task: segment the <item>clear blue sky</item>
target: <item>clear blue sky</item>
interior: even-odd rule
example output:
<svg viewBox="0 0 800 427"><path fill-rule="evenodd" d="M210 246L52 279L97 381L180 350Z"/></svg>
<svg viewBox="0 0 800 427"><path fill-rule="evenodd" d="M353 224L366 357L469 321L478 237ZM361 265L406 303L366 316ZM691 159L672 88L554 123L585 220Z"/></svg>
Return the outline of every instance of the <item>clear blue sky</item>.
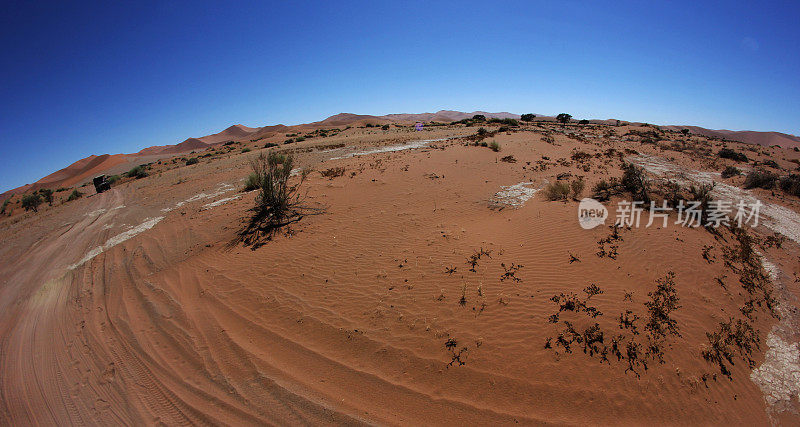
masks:
<svg viewBox="0 0 800 427"><path fill-rule="evenodd" d="M0 21L0 71L0 192L35 180L90 154L135 152L146 146L178 143L188 137L214 133L236 122L251 126L306 123L340 112L371 114L434 111L444 109L574 114L576 118L617 118L663 124L691 124L712 128L772 130L800 135L800 5L796 2L774 3L685 1L557 2L450 3L438 2L304 2L268 3L145 1L77 2L30 2L5 0Z"/></svg>

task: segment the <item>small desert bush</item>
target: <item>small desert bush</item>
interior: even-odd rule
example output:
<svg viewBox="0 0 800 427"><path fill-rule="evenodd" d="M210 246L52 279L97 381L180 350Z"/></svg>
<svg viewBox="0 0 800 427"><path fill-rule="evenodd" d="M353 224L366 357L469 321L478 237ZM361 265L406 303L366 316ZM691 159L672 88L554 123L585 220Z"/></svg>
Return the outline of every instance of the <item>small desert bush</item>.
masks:
<svg viewBox="0 0 800 427"><path fill-rule="evenodd" d="M614 178L609 179L611 180L602 180L595 184L593 188L593 195L592 197L600 201L605 201L609 200L611 196L619 194L621 190L619 182Z"/></svg>
<svg viewBox="0 0 800 427"><path fill-rule="evenodd" d="M82 193L76 189L75 188L69 196L68 195L67 201L71 201L76 200L84 195Z"/></svg>
<svg viewBox="0 0 800 427"><path fill-rule="evenodd" d="M748 160L747 156L743 153L736 152L735 150L727 148L722 148L718 153L719 157L724 158L731 159L738 162L747 162Z"/></svg>
<svg viewBox="0 0 800 427"><path fill-rule="evenodd" d="M389 125L384 125L380 128L383 130L389 130Z"/></svg>
<svg viewBox="0 0 800 427"><path fill-rule="evenodd" d="M10 203L11 198L7 199L3 202L2 207L0 207L0 214L5 214L7 208Z"/></svg>
<svg viewBox="0 0 800 427"><path fill-rule="evenodd" d="M271 142L268 142L264 144L264 148L269 148L278 146L279 144Z"/></svg>
<svg viewBox="0 0 800 427"><path fill-rule="evenodd" d="M488 132L485 128L481 127L477 130L477 135L480 136L484 136L488 134Z"/></svg>
<svg viewBox="0 0 800 427"><path fill-rule="evenodd" d="M544 191L545 196L548 200L552 201L556 201L567 200L570 194L571 190L570 185L564 182L556 181L545 186Z"/></svg>
<svg viewBox="0 0 800 427"><path fill-rule="evenodd" d="M731 177L740 175L741 171L737 168L733 166L727 166L721 173L722 178L726 179Z"/></svg>
<svg viewBox="0 0 800 427"><path fill-rule="evenodd" d="M769 159L761 162L762 165L770 167L776 169L780 169L780 167L777 162L771 159Z"/></svg>
<svg viewBox="0 0 800 427"><path fill-rule="evenodd" d="M641 201L647 204L650 202L649 189L649 182L643 169L630 163L623 164L623 175L621 181L623 188L630 193L636 201Z"/></svg>
<svg viewBox="0 0 800 427"><path fill-rule="evenodd" d="M571 190L573 199L577 200L581 198L585 187L585 182L581 179L570 182L570 186Z"/></svg>
<svg viewBox="0 0 800 427"><path fill-rule="evenodd" d="M346 170L344 167L334 167L323 171L320 171L320 174L324 177L331 179L338 177L343 176Z"/></svg>
<svg viewBox="0 0 800 427"><path fill-rule="evenodd" d="M711 194L716 183L704 183L697 186L691 185L689 188L689 196L691 201L700 202L701 216L702 222L705 222L708 217L708 213L710 204L713 199Z"/></svg>
<svg viewBox="0 0 800 427"><path fill-rule="evenodd" d="M780 179L779 186L782 190L789 194L800 197L800 174L791 174Z"/></svg>
<svg viewBox="0 0 800 427"><path fill-rule="evenodd" d="M43 188L39 190L39 192L44 200L48 205L52 206L53 200L53 190L51 189Z"/></svg>
<svg viewBox="0 0 800 427"><path fill-rule="evenodd" d="M499 152L500 151L500 147L498 143L495 141L493 141L488 144L488 145L491 150L495 152Z"/></svg>
<svg viewBox="0 0 800 427"><path fill-rule="evenodd" d="M288 183L294 163L293 157L271 151L267 154L262 153L251 161L252 174L256 176L252 180L257 183L255 205L251 210L252 215L247 223L239 233L240 241L255 248L264 244L280 228L300 220L306 214L319 211L302 206L300 196L297 190L299 184L293 186ZM304 173L303 178L308 174Z"/></svg>
<svg viewBox="0 0 800 427"><path fill-rule="evenodd" d="M107 178L107 183L108 181L109 185L112 185L121 179L120 175L115 175L117 174L113 175L112 175Z"/></svg>
<svg viewBox="0 0 800 427"><path fill-rule="evenodd" d="M295 139L295 142L301 142L306 140L306 138L302 136L300 136Z"/></svg>
<svg viewBox="0 0 800 427"><path fill-rule="evenodd" d="M187 159L185 163L187 166L196 164L200 161L195 157L193 157L188 159Z"/></svg>
<svg viewBox="0 0 800 427"><path fill-rule="evenodd" d="M252 191L260 187L259 179L259 175L254 172L251 172L246 179L244 186L242 191L247 192Z"/></svg>
<svg viewBox="0 0 800 427"><path fill-rule="evenodd" d="M769 171L758 169L759 170L754 170L747 174L744 183L744 187L748 189L755 188L772 189L777 181L777 175Z"/></svg>
<svg viewBox="0 0 800 427"><path fill-rule="evenodd" d="M126 176L131 178L140 179L148 176L148 174L144 166L142 164L131 169L127 172Z"/></svg>
<svg viewBox="0 0 800 427"><path fill-rule="evenodd" d="M23 195L21 203L22 207L27 211L32 210L37 213L39 205L42 203L42 199L38 193L30 194Z"/></svg>

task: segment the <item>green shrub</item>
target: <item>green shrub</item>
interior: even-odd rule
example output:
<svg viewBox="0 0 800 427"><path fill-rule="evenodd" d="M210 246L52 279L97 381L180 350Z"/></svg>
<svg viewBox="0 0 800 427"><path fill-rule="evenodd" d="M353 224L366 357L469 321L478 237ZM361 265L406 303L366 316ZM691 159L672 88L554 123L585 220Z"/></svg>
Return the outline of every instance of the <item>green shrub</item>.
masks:
<svg viewBox="0 0 800 427"><path fill-rule="evenodd" d="M107 178L107 183L108 181L109 185L112 185L121 179L120 175L115 175L117 174L113 175L112 175Z"/></svg>
<svg viewBox="0 0 800 427"><path fill-rule="evenodd" d="M382 130L389 130L389 125L387 124L388 125L383 125L382 128Z"/></svg>
<svg viewBox="0 0 800 427"><path fill-rule="evenodd" d="M721 173L722 178L726 179L731 177L740 175L741 171L737 168L733 166L727 166Z"/></svg>
<svg viewBox="0 0 800 427"><path fill-rule="evenodd" d="M722 148L718 153L719 157L724 158L731 159L738 162L746 162L749 160L745 154L737 152L735 150L727 148Z"/></svg>
<svg viewBox="0 0 800 427"><path fill-rule="evenodd" d="M756 188L771 189L773 188L778 178L776 174L762 169L754 170L747 174L745 180L744 185L746 189Z"/></svg>
<svg viewBox="0 0 800 427"><path fill-rule="evenodd" d="M474 121L479 122L485 122L486 120L486 119L485 115L477 114L472 117L473 122Z"/></svg>
<svg viewBox="0 0 800 427"><path fill-rule="evenodd" d="M256 189L260 187L259 175L254 172L251 172L246 179L243 190L244 192L248 192Z"/></svg>
<svg viewBox="0 0 800 427"><path fill-rule="evenodd" d="M710 183L704 183L697 186L691 185L688 190L691 201L700 202L700 208L702 211L701 218L703 222L705 222L710 203L713 199L711 194L715 185L714 181Z"/></svg>
<svg viewBox="0 0 800 427"><path fill-rule="evenodd" d="M279 146L278 145L277 143L267 142L266 144L265 142L264 148L267 148Z"/></svg>
<svg viewBox="0 0 800 427"><path fill-rule="evenodd" d="M780 169L780 167L777 162L771 159L769 159L762 162L761 162L763 165L777 169Z"/></svg>
<svg viewBox="0 0 800 427"><path fill-rule="evenodd" d="M252 215L247 225L238 233L242 242L255 248L263 244L272 237L275 231L284 226L300 220L309 209L302 205L297 188L299 184L294 186L289 186L289 179L294 163L292 155L286 156L270 150L266 155L263 151L255 159L251 160L252 176L252 181L256 183L258 193L255 200L255 206L251 209ZM308 173L302 173L303 179Z"/></svg>
<svg viewBox="0 0 800 427"><path fill-rule="evenodd" d="M630 163L623 164L623 176L621 180L622 187L631 194L636 201L641 201L648 205L650 201L649 190L649 182L643 169Z"/></svg>
<svg viewBox="0 0 800 427"><path fill-rule="evenodd" d="M781 178L779 184L780 188L787 193L795 196L800 197L800 174L792 174Z"/></svg>
<svg viewBox="0 0 800 427"><path fill-rule="evenodd" d="M51 189L43 188L39 190L39 192L44 200L48 205L52 206L53 200L53 190Z"/></svg>
<svg viewBox="0 0 800 427"><path fill-rule="evenodd" d="M37 213L39 205L42 203L42 199L38 193L34 193L32 194L27 194L23 195L22 200L22 207L27 211L32 210Z"/></svg>
<svg viewBox="0 0 800 427"><path fill-rule="evenodd" d="M246 153L251 151L252 150L248 147L246 147L241 150L241 153Z"/></svg>
<svg viewBox="0 0 800 427"><path fill-rule="evenodd" d="M11 198L7 199L3 202L2 207L0 207L0 214L5 214L7 208L10 203Z"/></svg>
<svg viewBox="0 0 800 427"><path fill-rule="evenodd" d="M582 125L586 125L590 123L589 120L583 119L578 122L578 123Z"/></svg>
<svg viewBox="0 0 800 427"><path fill-rule="evenodd" d="M522 114L521 116L521 120L525 122L531 122L535 120L536 115L529 113L525 114Z"/></svg>
<svg viewBox="0 0 800 427"><path fill-rule="evenodd" d="M573 181L572 181L570 185L572 193L572 197L577 200L580 199L583 193L585 186L585 182L581 179Z"/></svg>
<svg viewBox="0 0 800 427"><path fill-rule="evenodd" d="M561 123L564 124L568 123L572 118L571 114L565 113L561 113L557 115L556 120Z"/></svg>
<svg viewBox="0 0 800 427"><path fill-rule="evenodd" d="M148 176L145 166L141 165L137 166L136 166L130 170L126 174L127 177L135 178L136 179L140 179Z"/></svg>
<svg viewBox="0 0 800 427"><path fill-rule="evenodd" d="M498 143L495 141L493 141L489 143L488 146L491 150L495 152L499 152L500 151L500 147Z"/></svg>
<svg viewBox="0 0 800 427"><path fill-rule="evenodd" d="M592 197L600 201L605 201L609 200L611 196L618 194L620 190L619 188L619 184L613 177L611 181L602 180L596 184L593 188L593 195Z"/></svg>
<svg viewBox="0 0 800 427"><path fill-rule="evenodd" d="M306 138L302 136L300 136L295 139L295 142L301 142L306 140Z"/></svg>
<svg viewBox="0 0 800 427"><path fill-rule="evenodd" d="M515 119L511 118L505 118L507 119L504 119L500 122L502 123L509 126L513 126L514 127L519 126L519 122Z"/></svg>
<svg viewBox="0 0 800 427"><path fill-rule="evenodd" d="M284 141L284 144L289 144L294 142L296 141L292 138L289 138Z"/></svg>
<svg viewBox="0 0 800 427"><path fill-rule="evenodd" d="M194 157L187 159L185 163L187 166L196 164L199 162L198 158Z"/></svg>
<svg viewBox="0 0 800 427"><path fill-rule="evenodd" d="M570 185L564 182L557 181L547 185L544 189L544 193L546 198L551 201L567 200L570 194L571 190Z"/></svg>
<svg viewBox="0 0 800 427"><path fill-rule="evenodd" d="M67 201L71 201L76 200L84 195L82 193L76 189L75 188L67 199Z"/></svg>
<svg viewBox="0 0 800 427"><path fill-rule="evenodd" d="M477 135L480 136L484 136L488 134L488 132L485 128L481 127L477 130Z"/></svg>

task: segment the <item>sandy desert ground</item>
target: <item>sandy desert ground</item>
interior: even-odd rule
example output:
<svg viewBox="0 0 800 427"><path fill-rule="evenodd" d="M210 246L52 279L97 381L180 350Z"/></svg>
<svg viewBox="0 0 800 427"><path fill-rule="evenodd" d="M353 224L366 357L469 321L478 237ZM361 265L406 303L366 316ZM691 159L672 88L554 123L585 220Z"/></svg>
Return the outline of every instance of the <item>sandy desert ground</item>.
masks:
<svg viewBox="0 0 800 427"><path fill-rule="evenodd" d="M53 424L529 424L799 424L800 360L797 311L800 288L800 201L777 190L741 190L742 177L723 179L718 172L734 162L715 155L723 145L745 153L753 161L773 160L785 171L795 170L800 155L792 150L755 146L660 130L661 142L644 141L654 127L539 123L495 133L500 125L484 125L500 151L474 144L477 126L361 128L304 141L263 148L270 139L221 146L189 167L177 155L152 164L147 178L123 180L108 191L0 221L0 418L4 425ZM742 232L673 225L614 229L610 223L587 231L578 226L576 200L547 201L542 190L549 182L585 180L587 197L599 180L620 176L623 160L645 167L653 180L669 177L684 185L716 181L714 196L764 202L760 226ZM251 158L270 149L293 154L299 167L313 170L300 187L309 205L325 208L323 214L304 217L257 250L236 243L236 235L254 202L255 193L241 191ZM659 335L646 328L660 284L670 283L680 304L670 315L676 330ZM714 334L732 338L717 347L711 345ZM626 195L615 195L606 204L611 211ZM716 349L719 361L702 356Z"/></svg>

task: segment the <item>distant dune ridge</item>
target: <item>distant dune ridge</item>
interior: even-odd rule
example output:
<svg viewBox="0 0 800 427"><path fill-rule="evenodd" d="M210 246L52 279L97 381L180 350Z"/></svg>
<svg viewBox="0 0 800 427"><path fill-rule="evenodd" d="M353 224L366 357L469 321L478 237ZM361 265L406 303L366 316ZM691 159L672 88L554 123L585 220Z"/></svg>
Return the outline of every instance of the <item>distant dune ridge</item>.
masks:
<svg viewBox="0 0 800 427"><path fill-rule="evenodd" d="M174 145L153 146L145 148L134 154L94 155L82 159L35 182L1 193L0 199L31 190L72 186L126 162L133 164L144 158L151 159L204 150L212 146L231 141L253 141L275 136L276 134L334 127L393 124L408 124L418 122L449 122L462 120L479 114L489 118L508 118L519 119L520 115L507 112L494 113L479 111L470 113L448 110L441 110L434 113L401 113L378 116L347 113L340 113L319 121L301 125L287 126L282 124L262 127L250 127L239 124L233 125L218 133L199 137L192 137ZM777 132L715 130L694 126L667 125L664 129L677 130L688 128L693 133L765 146L777 145L783 148L791 148L800 147L800 137ZM617 123L615 119L591 120L592 123L611 124ZM555 116L537 115L536 120L553 121Z"/></svg>

